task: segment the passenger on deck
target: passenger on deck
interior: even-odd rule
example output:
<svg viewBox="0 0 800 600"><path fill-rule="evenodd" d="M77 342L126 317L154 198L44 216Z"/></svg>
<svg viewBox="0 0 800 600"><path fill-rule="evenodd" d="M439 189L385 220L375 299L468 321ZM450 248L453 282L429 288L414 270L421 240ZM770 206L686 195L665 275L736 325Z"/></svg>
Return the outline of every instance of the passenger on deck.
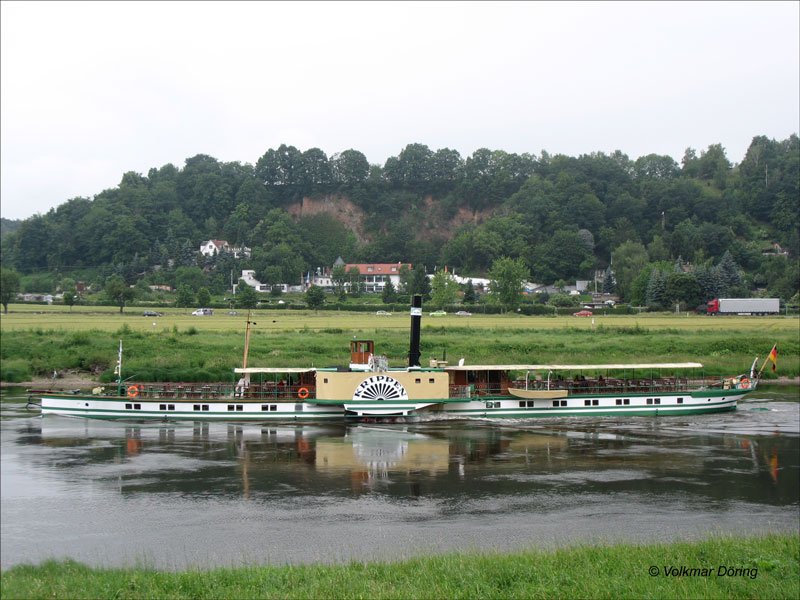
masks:
<svg viewBox="0 0 800 600"><path fill-rule="evenodd" d="M247 387L247 383L246 378L242 377L237 383L235 387L235 392L234 397L243 397L245 391Z"/></svg>

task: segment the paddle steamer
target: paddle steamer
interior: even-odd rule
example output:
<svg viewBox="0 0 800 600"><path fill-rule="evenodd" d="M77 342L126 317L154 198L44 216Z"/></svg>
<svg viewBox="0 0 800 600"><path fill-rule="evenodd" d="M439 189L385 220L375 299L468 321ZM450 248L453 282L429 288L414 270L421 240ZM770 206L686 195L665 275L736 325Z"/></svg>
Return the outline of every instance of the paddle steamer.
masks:
<svg viewBox="0 0 800 600"><path fill-rule="evenodd" d="M412 301L410 347L407 368L389 368L387 358L376 354L373 340L355 340L350 343L350 361L347 366L324 368L247 367L250 319L247 323L243 367L235 369L235 384L132 383L122 379L122 345L117 362L118 383L110 388L95 388L92 393L40 391L41 413L104 418L180 420L281 421L319 421L335 419L389 419L399 417L505 419L577 416L655 416L697 414L735 410L738 399L756 389L760 373L755 371L755 360L748 374L710 380L694 376L703 365L699 363L584 364L533 364L469 365L462 359L454 366L434 359L424 366L420 364L421 297L415 296Z"/></svg>

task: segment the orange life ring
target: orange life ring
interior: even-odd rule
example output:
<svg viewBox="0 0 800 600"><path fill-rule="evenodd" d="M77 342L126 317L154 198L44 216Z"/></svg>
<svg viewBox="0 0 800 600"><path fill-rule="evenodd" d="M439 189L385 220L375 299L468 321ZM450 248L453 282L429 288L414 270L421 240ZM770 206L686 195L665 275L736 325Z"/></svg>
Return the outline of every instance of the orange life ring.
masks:
<svg viewBox="0 0 800 600"><path fill-rule="evenodd" d="M305 399L309 397L309 391L307 388L303 387L298 390L297 394L298 398L303 399Z"/></svg>
<svg viewBox="0 0 800 600"><path fill-rule="evenodd" d="M134 398L138 395L139 391L138 387L136 385L132 385L127 388L127 393L128 397L133 398Z"/></svg>
<svg viewBox="0 0 800 600"><path fill-rule="evenodd" d="M742 389L749 389L750 387L750 380L747 378L742 378L740 381L739 387Z"/></svg>

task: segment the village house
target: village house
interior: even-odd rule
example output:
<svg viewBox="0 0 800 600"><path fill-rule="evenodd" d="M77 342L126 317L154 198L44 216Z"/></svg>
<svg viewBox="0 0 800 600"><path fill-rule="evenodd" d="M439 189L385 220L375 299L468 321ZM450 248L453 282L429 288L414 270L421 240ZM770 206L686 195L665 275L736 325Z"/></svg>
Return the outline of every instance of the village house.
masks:
<svg viewBox="0 0 800 600"><path fill-rule="evenodd" d="M260 281L255 278L255 270L243 270L240 279L245 283L259 292L268 292L272 289L270 285L261 283ZM238 284L234 283L233 286L233 293L236 294L236 289Z"/></svg>
<svg viewBox="0 0 800 600"><path fill-rule="evenodd" d="M482 292L489 290L490 279L486 278L458 276L453 270L452 274L453 278L458 284L463 285L468 284L466 283L471 282L475 291ZM433 275L428 276L432 279Z"/></svg>
<svg viewBox="0 0 800 600"><path fill-rule="evenodd" d="M25 293L23 294L17 294L17 299L23 302L43 302L47 304L52 304L54 300L54 296L51 294L45 294Z"/></svg>
<svg viewBox="0 0 800 600"><path fill-rule="evenodd" d="M233 254L234 258L250 258L251 254L251 249L245 246L239 247L232 246L225 240L218 240L212 239L201 243L199 251L203 256L211 257L223 253L223 252Z"/></svg>
<svg viewBox="0 0 800 600"><path fill-rule="evenodd" d="M315 272L308 272L305 277L304 286L306 290L313 285L314 286L320 287L327 291L333 290L334 285L330 268L322 268L318 267Z"/></svg>

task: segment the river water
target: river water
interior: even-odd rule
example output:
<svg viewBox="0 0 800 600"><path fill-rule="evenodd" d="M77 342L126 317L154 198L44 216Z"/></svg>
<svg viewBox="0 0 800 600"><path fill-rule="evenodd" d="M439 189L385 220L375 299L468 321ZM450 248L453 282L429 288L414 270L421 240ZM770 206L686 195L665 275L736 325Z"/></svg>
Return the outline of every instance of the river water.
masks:
<svg viewBox="0 0 800 600"><path fill-rule="evenodd" d="M372 424L270 425L222 423L133 423L38 415L18 389L2 392L0 475L0 563L2 567L68 557L95 566L147 566L162 569L237 565L399 560L418 555L460 550L500 551L622 541L646 542L704 538L717 533L799 532L800 528L800 406L797 387L760 390L731 413L690 417L576 418L500 422L428 421L390 425Z"/></svg>

